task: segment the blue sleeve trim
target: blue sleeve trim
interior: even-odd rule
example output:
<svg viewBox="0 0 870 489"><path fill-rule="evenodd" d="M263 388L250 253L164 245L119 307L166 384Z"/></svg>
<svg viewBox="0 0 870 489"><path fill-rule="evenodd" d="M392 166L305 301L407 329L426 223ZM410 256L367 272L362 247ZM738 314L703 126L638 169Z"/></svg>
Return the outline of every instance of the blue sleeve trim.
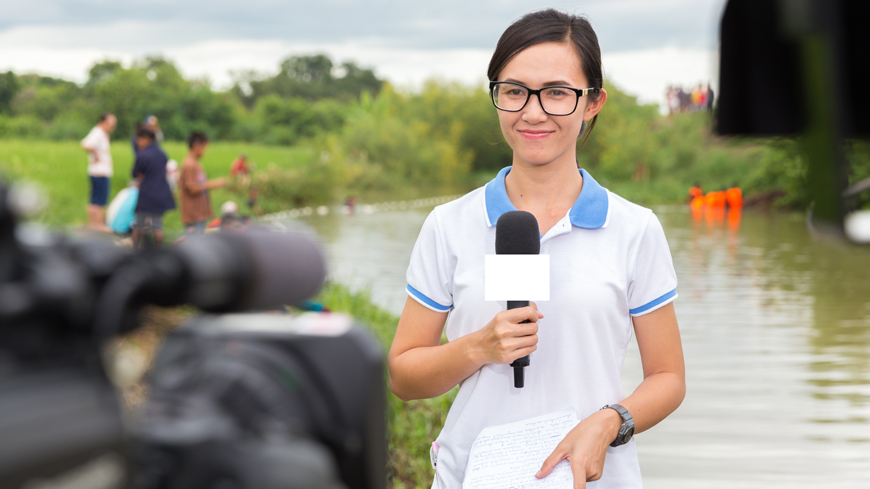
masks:
<svg viewBox="0 0 870 489"><path fill-rule="evenodd" d="M676 289L675 289L646 304L628 311L632 315L640 314L649 310L674 298L677 294Z"/></svg>
<svg viewBox="0 0 870 489"><path fill-rule="evenodd" d="M445 312L449 311L452 307L452 305L445 306L438 303L432 300L425 295L414 288L410 285L408 285L407 290L410 294L420 301L424 303L434 309L438 311Z"/></svg>

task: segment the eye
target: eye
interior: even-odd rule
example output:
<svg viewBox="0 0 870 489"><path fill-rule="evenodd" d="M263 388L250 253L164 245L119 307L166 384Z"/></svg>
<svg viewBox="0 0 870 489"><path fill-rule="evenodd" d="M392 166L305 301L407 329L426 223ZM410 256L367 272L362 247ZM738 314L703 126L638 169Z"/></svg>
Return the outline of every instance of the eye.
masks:
<svg viewBox="0 0 870 489"><path fill-rule="evenodd" d="M547 91L547 95L551 97L562 97L568 95L568 93L566 90L559 88L554 88Z"/></svg>

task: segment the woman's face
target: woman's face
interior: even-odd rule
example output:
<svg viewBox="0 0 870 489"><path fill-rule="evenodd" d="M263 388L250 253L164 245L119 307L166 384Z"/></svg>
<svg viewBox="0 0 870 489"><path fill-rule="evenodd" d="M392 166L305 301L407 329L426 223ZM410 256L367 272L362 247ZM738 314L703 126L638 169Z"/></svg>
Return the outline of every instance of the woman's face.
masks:
<svg viewBox="0 0 870 489"><path fill-rule="evenodd" d="M590 121L604 105L606 94L602 89L598 100L592 102L590 94L579 98L576 110L568 116L552 116L544 112L538 97L533 95L523 109L518 112L497 111L503 135L514 153L514 158L535 165L541 165L564 159L575 165L576 143L583 121ZM518 53L502 70L497 81L507 81L516 82L532 89L538 89L549 86L565 86L578 89L591 88L582 70L580 58L570 44L553 42L535 45Z"/></svg>

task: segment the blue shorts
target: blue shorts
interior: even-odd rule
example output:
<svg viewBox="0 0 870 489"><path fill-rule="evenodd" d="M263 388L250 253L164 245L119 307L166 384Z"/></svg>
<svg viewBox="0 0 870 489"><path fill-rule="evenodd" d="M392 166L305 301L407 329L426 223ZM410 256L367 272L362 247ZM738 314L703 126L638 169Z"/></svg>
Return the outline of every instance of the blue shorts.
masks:
<svg viewBox="0 0 870 489"><path fill-rule="evenodd" d="M102 177L90 176L91 186L91 191L90 204L100 206L106 206L108 201L109 189L110 181L108 177Z"/></svg>

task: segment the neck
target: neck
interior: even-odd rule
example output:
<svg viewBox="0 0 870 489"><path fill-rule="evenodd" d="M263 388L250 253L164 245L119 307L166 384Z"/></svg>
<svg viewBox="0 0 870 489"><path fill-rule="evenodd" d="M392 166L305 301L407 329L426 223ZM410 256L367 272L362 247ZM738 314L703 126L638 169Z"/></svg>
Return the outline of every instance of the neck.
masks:
<svg viewBox="0 0 870 489"><path fill-rule="evenodd" d="M557 161L544 165L534 165L515 159L512 169L505 180L507 194L513 204L520 210L534 209L545 210L549 213L567 212L574 203L582 190L583 180L574 161Z"/></svg>

